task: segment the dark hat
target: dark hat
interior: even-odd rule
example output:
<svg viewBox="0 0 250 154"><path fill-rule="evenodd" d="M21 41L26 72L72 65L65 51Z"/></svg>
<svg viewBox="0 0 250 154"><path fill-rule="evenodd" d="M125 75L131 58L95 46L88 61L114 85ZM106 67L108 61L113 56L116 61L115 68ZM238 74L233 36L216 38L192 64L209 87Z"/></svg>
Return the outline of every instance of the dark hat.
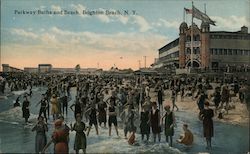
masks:
<svg viewBox="0 0 250 154"><path fill-rule="evenodd" d="M37 119L42 118L43 121L44 119L44 117L42 115L37 117L39 118Z"/></svg>
<svg viewBox="0 0 250 154"><path fill-rule="evenodd" d="M170 109L170 105L166 104L168 105L165 105L164 109L166 109L164 110Z"/></svg>
<svg viewBox="0 0 250 154"><path fill-rule="evenodd" d="M152 106L157 106L157 103L156 102L152 102Z"/></svg>
<svg viewBox="0 0 250 154"><path fill-rule="evenodd" d="M59 115L58 118L59 119L64 119L64 116L63 115Z"/></svg>
<svg viewBox="0 0 250 154"><path fill-rule="evenodd" d="M62 126L63 122L62 120L58 119L54 122L55 127L57 127Z"/></svg>
<svg viewBox="0 0 250 154"><path fill-rule="evenodd" d="M80 117L81 119L81 114L79 112L77 115L76 113L76 118Z"/></svg>
<svg viewBox="0 0 250 154"><path fill-rule="evenodd" d="M204 104L205 106L209 106L209 102L205 102Z"/></svg>

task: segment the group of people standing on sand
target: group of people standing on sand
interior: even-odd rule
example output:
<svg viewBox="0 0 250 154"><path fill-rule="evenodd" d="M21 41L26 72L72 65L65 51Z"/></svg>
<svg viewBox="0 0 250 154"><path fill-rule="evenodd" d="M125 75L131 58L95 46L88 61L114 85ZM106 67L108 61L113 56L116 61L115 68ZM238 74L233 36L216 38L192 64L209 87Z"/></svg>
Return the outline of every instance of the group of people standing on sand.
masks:
<svg viewBox="0 0 250 154"><path fill-rule="evenodd" d="M125 78L110 76L98 76L82 75L78 76L72 75L53 75L45 78L47 90L42 96L41 101L36 105L40 105L38 121L32 130L36 132L36 152L45 152L48 147L51 143L55 143L54 150L56 154L62 152L67 153L70 151L68 145L69 141L69 131L76 131L74 149L77 154L81 148L86 153L87 143L87 138L88 137L93 125L98 136L100 127L108 127L108 135L112 136L112 127L114 127L117 136L120 136L117 128L123 128L124 132L124 137L131 145L136 144L135 132L140 132L142 141L149 141L151 133L154 142L161 141L161 133L164 132L166 142L173 147L173 142L174 130L177 125L178 121L176 121L174 109L179 110L176 104L177 96L181 95L181 102L186 97L190 97L194 100L197 100L197 104L200 111L199 118L203 124L203 132L207 142L207 148L212 149L211 139L214 134L213 119L214 111L208 107L212 105L208 103L207 89L211 89L209 78L172 78L165 82L161 79L150 77L139 77ZM228 103L230 96L226 88L215 88L215 92L212 96L216 109ZM177 141L178 143L186 145L192 145L193 141L193 135L188 124L183 124L183 133ZM55 128L50 141L48 142L46 136L48 130L47 123L51 113L53 118ZM23 115L27 123L30 113L29 109L30 103L26 95L22 105ZM74 112L75 123L68 126L64 123L64 116L68 117L68 107ZM76 95L73 103L69 107L69 102L72 98L71 91L71 87L76 87ZM165 93L166 88L170 91L170 102L164 101ZM239 87L238 93L241 92L240 97L244 97L245 92ZM156 101L152 101L152 95L155 91ZM121 119L121 124L117 121Z"/></svg>

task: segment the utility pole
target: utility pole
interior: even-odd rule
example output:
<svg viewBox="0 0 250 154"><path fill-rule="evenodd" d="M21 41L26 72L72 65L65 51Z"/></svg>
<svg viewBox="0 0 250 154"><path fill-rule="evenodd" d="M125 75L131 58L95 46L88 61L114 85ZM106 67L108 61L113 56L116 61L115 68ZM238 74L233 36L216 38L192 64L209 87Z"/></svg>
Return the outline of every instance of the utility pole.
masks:
<svg viewBox="0 0 250 154"><path fill-rule="evenodd" d="M146 68L146 57L148 56L144 56L144 68Z"/></svg>
<svg viewBox="0 0 250 154"><path fill-rule="evenodd" d="M140 70L141 66L141 62L142 61L138 60L139 68Z"/></svg>

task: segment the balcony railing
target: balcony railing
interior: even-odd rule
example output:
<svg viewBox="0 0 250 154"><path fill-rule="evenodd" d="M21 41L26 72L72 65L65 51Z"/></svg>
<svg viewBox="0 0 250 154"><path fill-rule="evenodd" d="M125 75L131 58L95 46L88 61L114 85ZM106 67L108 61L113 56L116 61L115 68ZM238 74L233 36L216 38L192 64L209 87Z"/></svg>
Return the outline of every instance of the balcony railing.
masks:
<svg viewBox="0 0 250 154"><path fill-rule="evenodd" d="M200 47L201 45L201 41L193 41L193 47ZM191 42L186 42L185 46L187 47L191 47Z"/></svg>

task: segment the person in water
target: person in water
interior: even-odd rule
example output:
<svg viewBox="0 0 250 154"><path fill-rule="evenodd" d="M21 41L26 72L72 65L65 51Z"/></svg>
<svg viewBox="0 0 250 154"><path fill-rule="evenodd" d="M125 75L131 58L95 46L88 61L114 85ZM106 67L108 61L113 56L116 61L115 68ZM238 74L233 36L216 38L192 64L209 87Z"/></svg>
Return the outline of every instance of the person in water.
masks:
<svg viewBox="0 0 250 154"><path fill-rule="evenodd" d="M18 96L14 104L14 107L20 107L20 102L19 104L20 98L20 96Z"/></svg>
<svg viewBox="0 0 250 154"><path fill-rule="evenodd" d="M98 116L98 120L100 127L102 123L104 123L104 127L106 127L107 118L106 120L107 113L106 115L107 111L106 110L107 107L107 105L103 100L103 95L101 95L100 102L98 102L98 114L99 112Z"/></svg>
<svg viewBox="0 0 250 154"><path fill-rule="evenodd" d="M202 110L200 114L200 118L203 122L203 129L204 137L206 138L207 144L207 149L211 149L212 148L211 143L211 138L213 137L214 131L213 122L212 117L213 119L214 114L213 110L209 108L209 103L207 102L205 102L205 106L204 110Z"/></svg>
<svg viewBox="0 0 250 154"><path fill-rule="evenodd" d="M91 104L91 107L85 112L90 112L89 119L89 127L87 132L87 136L88 136L92 126L93 124L95 127L97 136L99 134L98 130L97 117L97 111L96 106L93 102L93 104Z"/></svg>
<svg viewBox="0 0 250 154"><path fill-rule="evenodd" d="M32 131L36 131L35 149L36 153L40 153L42 151L46 144L47 140L46 136L46 132L48 132L48 128L46 123L44 121L44 117L40 116L39 115L38 120L37 124L32 128Z"/></svg>
<svg viewBox="0 0 250 154"><path fill-rule="evenodd" d="M75 139L74 144L74 149L76 152L76 154L78 154L80 149L82 149L84 153L86 153L86 149L87 145L86 136L84 132L86 128L85 127L85 123L82 121L81 116L82 115L78 114L76 116L76 121L72 127L72 124L70 125L71 129L71 131L76 131Z"/></svg>
<svg viewBox="0 0 250 154"><path fill-rule="evenodd" d="M76 98L75 103L70 106L70 108L74 113L75 118L76 120L76 115L79 114L82 116L82 107L79 100L79 97L76 96ZM73 109L74 106L75 109Z"/></svg>
<svg viewBox="0 0 250 154"><path fill-rule="evenodd" d="M30 112L29 108L30 106L30 102L28 100L27 96L24 96L25 100L23 102L22 108L23 114L23 118L25 118L25 122L27 123L28 121L29 115L30 117Z"/></svg>
<svg viewBox="0 0 250 154"><path fill-rule="evenodd" d="M119 136L117 124L117 114L115 110L114 102L110 102L110 106L108 107L108 111L109 119L108 117L109 132L109 136L111 136L111 129L112 123L115 127L115 131L116 129L117 136Z"/></svg>
<svg viewBox="0 0 250 154"><path fill-rule="evenodd" d="M59 112L58 105L58 100L55 94L53 94L51 100L50 99L52 107L51 109L51 113L53 116L53 120L56 120Z"/></svg>
<svg viewBox="0 0 250 154"><path fill-rule="evenodd" d="M149 140L150 130L150 115L149 117L150 113L147 105L143 105L142 108L140 120L141 124L140 122L141 137L142 141L144 140L144 136L145 134L147 138L147 142Z"/></svg>
<svg viewBox="0 0 250 154"><path fill-rule="evenodd" d="M46 111L48 104L47 100L45 98L45 94L42 94L42 100L36 105L41 104L41 106L39 112L39 116L41 116L43 114L46 121L47 121L46 112Z"/></svg>
<svg viewBox="0 0 250 154"><path fill-rule="evenodd" d="M129 137L128 140L128 144L130 145L134 145L136 141L135 140L135 130L133 131L132 132Z"/></svg>
<svg viewBox="0 0 250 154"><path fill-rule="evenodd" d="M164 117L165 119L165 130L166 142L168 142L169 141L168 139L170 138L170 145L171 147L173 142L172 139L174 134L175 118L173 111L170 110L170 106L168 105L167 104L164 108L166 112L164 116L162 118L162 124L163 122Z"/></svg>
<svg viewBox="0 0 250 154"><path fill-rule="evenodd" d="M65 126L63 125L63 121L59 119L57 119L54 124L55 125L55 129L53 133L52 138L47 144L44 148L42 152L43 153L45 152L48 147L49 147L52 142L54 142L54 153L57 154L67 154L69 153L68 142L68 138L69 132L66 128L65 130Z"/></svg>
<svg viewBox="0 0 250 154"><path fill-rule="evenodd" d="M124 135L127 140L127 136L128 132L131 133L136 130L136 128L134 124L135 118L135 114L136 114L134 110L133 111L133 107L132 105L128 105L127 107L128 108L124 110L121 114L121 115L125 114L125 117L123 121L124 121Z"/></svg>
<svg viewBox="0 0 250 154"><path fill-rule="evenodd" d="M156 142L156 136L158 136L158 140L160 143L161 138L161 134L160 136L161 131L160 120L161 118L159 109L157 108L157 104L156 102L152 102L152 109L150 114L150 118L151 126L153 134L154 142Z"/></svg>
<svg viewBox="0 0 250 154"><path fill-rule="evenodd" d="M188 125L187 124L183 124L183 128L184 134L180 136L180 138L176 140L178 143L183 144L188 146L193 144L193 136L192 132L188 129Z"/></svg>

